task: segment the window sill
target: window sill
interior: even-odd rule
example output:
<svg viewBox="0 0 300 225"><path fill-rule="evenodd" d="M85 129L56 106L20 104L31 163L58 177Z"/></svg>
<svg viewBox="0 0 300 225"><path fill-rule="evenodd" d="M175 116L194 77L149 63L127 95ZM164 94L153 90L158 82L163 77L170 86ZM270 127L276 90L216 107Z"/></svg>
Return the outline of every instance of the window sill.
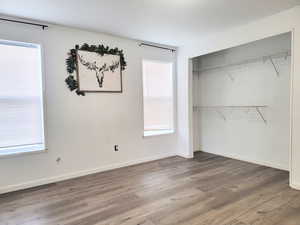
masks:
<svg viewBox="0 0 300 225"><path fill-rule="evenodd" d="M18 156L32 154L38 153L42 153L47 151L44 145L29 145L31 146L27 146L13 147L0 149L0 158L6 158Z"/></svg>
<svg viewBox="0 0 300 225"><path fill-rule="evenodd" d="M163 135L172 134L174 133L174 130L152 130L148 131L144 131L144 135L142 136L146 137L157 136Z"/></svg>

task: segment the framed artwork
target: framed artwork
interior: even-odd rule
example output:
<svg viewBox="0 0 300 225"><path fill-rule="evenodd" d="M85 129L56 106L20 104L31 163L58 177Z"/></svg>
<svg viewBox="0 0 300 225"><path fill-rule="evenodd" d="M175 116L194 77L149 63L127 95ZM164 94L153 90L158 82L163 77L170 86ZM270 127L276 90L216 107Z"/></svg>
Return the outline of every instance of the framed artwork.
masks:
<svg viewBox="0 0 300 225"><path fill-rule="evenodd" d="M72 49L68 53L68 57L66 60L66 68L68 73L68 77L64 80L67 86L70 91L75 91L76 95L85 96L85 93L94 92L113 92L122 93L123 89L122 84L122 71L124 71L127 65L124 55L123 50L116 48L111 48L102 44L98 45L89 45L86 43L81 46L77 45Z"/></svg>
<svg viewBox="0 0 300 225"><path fill-rule="evenodd" d="M120 55L106 54L101 55L95 52L88 51L84 50L77 50L76 54L77 60L77 72L78 90L81 92L122 92L122 75L120 61Z"/></svg>

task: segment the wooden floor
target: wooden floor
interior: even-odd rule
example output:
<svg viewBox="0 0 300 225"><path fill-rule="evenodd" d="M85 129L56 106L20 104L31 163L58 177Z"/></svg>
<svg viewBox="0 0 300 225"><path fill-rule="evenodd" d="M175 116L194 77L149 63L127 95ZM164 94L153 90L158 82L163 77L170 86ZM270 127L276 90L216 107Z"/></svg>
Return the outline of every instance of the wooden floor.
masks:
<svg viewBox="0 0 300 225"><path fill-rule="evenodd" d="M178 157L174 157L143 164L92 175L28 190L0 196L0 225L42 225L46 224L53 225L156 225L164 224L197 225L300 225L300 192L290 189L288 185L288 173L283 171L260 166L205 153L198 153L192 161Z"/></svg>

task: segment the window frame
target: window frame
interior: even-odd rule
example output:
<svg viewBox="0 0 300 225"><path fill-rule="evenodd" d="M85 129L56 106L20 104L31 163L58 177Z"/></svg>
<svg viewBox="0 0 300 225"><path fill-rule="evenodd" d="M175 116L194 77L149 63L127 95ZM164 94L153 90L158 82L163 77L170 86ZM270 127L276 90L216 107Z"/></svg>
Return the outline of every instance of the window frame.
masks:
<svg viewBox="0 0 300 225"><path fill-rule="evenodd" d="M13 40L1 39L0 40L0 44L3 45L15 46L24 47L33 47L38 49L39 51L39 73L41 85L40 93L40 97L42 101L41 107L42 123L42 129L43 133L42 136L43 146L41 147L37 147L37 145L33 145L27 144L29 145L11 146L6 148L2 147L4 154L3 152L2 154L0 149L0 159L3 158L19 156L30 154L40 153L44 153L48 151L47 147L47 143L46 122L46 101L45 86L44 55L44 51L41 43L26 42Z"/></svg>
<svg viewBox="0 0 300 225"><path fill-rule="evenodd" d="M159 136L164 135L171 135L176 134L177 126L176 121L177 116L176 105L176 78L176 62L175 60L157 59L158 58L153 59L152 57L143 57L141 60L141 64L142 84L142 117L143 131L142 136L143 138ZM144 83L143 65L144 61L154 62L161 63L171 63L172 65L172 106L173 112L172 110L173 118L173 129L152 131L148 131L148 132L144 130L145 121L144 116L144 108L145 110L144 103L144 86L143 81Z"/></svg>

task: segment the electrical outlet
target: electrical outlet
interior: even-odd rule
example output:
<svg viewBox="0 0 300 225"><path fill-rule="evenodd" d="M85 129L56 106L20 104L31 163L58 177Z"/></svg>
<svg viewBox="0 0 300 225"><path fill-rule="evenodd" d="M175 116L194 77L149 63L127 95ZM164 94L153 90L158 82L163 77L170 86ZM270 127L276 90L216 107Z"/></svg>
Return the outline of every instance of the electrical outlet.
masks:
<svg viewBox="0 0 300 225"><path fill-rule="evenodd" d="M61 158L59 156L56 160L56 161L58 165L61 161Z"/></svg>
<svg viewBox="0 0 300 225"><path fill-rule="evenodd" d="M119 146L118 145L114 145L114 151L117 151L115 152L119 151Z"/></svg>

